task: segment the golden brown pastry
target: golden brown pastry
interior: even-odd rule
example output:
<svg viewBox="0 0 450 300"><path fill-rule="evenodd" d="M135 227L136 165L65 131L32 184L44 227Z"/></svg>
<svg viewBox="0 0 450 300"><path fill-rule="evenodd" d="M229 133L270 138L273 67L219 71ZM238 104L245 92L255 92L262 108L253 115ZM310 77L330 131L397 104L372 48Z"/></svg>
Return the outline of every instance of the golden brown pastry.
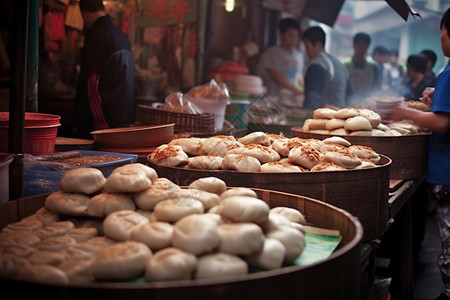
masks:
<svg viewBox="0 0 450 300"><path fill-rule="evenodd" d="M320 161L321 161L322 157L322 156L321 152L307 145L303 145L301 146L292 148L289 153L288 158L290 163L298 164L299 165L305 168L310 169Z"/></svg>
<svg viewBox="0 0 450 300"><path fill-rule="evenodd" d="M161 145L154 150L150 155L149 158L152 163L163 166L174 167L187 164L188 162L188 156L183 150L181 146L177 145Z"/></svg>
<svg viewBox="0 0 450 300"><path fill-rule="evenodd" d="M248 155L236 154L229 153L225 155L222 165L222 169L227 170L233 170L241 172L259 172L261 165L260 161L256 158Z"/></svg>

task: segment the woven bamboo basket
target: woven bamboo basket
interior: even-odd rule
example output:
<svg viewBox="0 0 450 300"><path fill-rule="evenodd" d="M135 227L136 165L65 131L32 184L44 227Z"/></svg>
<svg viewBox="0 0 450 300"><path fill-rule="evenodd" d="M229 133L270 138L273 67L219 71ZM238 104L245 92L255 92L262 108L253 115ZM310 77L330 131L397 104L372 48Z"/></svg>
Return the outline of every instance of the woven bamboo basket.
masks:
<svg viewBox="0 0 450 300"><path fill-rule="evenodd" d="M360 264L361 242L363 231L361 224L356 218L347 212L326 203L309 198L286 193L258 189L254 189L257 193L259 198L267 202L271 207L280 206L287 206L301 211L304 215L309 224L319 227L339 230L342 238L339 246L328 258L307 266L291 266L269 271L254 273L236 277L220 279L187 280L183 281L148 283L112 283L102 282L71 284L33 284L16 280L0 280L3 293L14 292L15 297L20 298L31 297L41 293L50 299L140 299L217 299L221 300L238 299L360 299ZM33 213L43 205L47 194L19 199L0 206L0 224L2 228L8 224L19 220Z"/></svg>
<svg viewBox="0 0 450 300"><path fill-rule="evenodd" d="M211 113L195 114L173 112L145 105L137 105L135 119L137 124L142 125L155 125L175 123L174 132L177 133L181 133L188 132L192 134L215 134L215 115Z"/></svg>
<svg viewBox="0 0 450 300"><path fill-rule="evenodd" d="M381 160L376 168L338 171L290 173L265 173L239 172L228 170L196 170L179 167L164 167L156 165L148 160L148 165L155 169L160 177L165 177L180 185L188 185L196 179L209 176L215 176L225 181L228 186L243 186L253 188L259 188L285 192L321 200L343 209L358 217L364 228L364 241L380 238L387 228L388 216L389 178L391 159L381 154Z"/></svg>
<svg viewBox="0 0 450 300"><path fill-rule="evenodd" d="M426 172L428 145L430 133L417 134L398 136L341 136L354 145L365 145L370 147L376 151L389 157L392 161L390 179L401 179L408 180L417 179L425 176ZM291 130L291 136L294 137L324 139L332 135L304 132L301 127L293 127Z"/></svg>

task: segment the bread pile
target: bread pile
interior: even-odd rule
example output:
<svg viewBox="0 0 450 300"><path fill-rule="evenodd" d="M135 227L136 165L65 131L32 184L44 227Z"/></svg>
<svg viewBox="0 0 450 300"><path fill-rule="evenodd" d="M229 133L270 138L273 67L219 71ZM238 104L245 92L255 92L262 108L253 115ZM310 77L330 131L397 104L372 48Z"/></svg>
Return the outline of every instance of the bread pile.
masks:
<svg viewBox="0 0 450 300"><path fill-rule="evenodd" d="M42 283L84 283L100 281L126 281L144 277L146 281L166 281L246 275L251 267L268 270L290 264L301 255L305 246L305 218L299 211L288 207L277 207L270 209L267 203L257 198L255 191L247 188L227 188L226 183L215 177L205 177L192 182L188 188L182 188L165 178L159 178L153 169L143 164L135 163L116 168L106 180L96 168L82 168L66 171L60 182L60 191L51 194L46 198L45 205L34 214L4 228L0 234L0 277Z"/></svg>
<svg viewBox="0 0 450 300"><path fill-rule="evenodd" d="M376 167L381 157L371 147L359 145L353 145L344 138L335 136L322 140L315 139L287 138L281 135L264 133L257 131L237 139L232 136L216 136L205 138L192 137L188 138L178 138L155 149L149 156L150 162L160 166L179 167L202 170L230 170L242 172L284 173L316 171L329 171Z"/></svg>
<svg viewBox="0 0 450 300"><path fill-rule="evenodd" d="M312 119L305 119L302 130L305 132L330 135L344 136L348 135L353 136L398 136L410 134L419 134L418 127L409 123L401 122L386 124L381 123L381 118L379 114L372 110L367 108L361 109L350 107L340 109L320 108L314 110Z"/></svg>

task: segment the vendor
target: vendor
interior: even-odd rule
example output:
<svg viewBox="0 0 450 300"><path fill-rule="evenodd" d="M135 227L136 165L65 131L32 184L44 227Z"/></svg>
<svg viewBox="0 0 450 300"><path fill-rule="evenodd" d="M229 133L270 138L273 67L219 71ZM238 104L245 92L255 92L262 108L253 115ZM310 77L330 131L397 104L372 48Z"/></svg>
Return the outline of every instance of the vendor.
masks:
<svg viewBox="0 0 450 300"><path fill-rule="evenodd" d="M84 44L81 54L81 65L74 108L73 121L73 128L75 136L82 138L90 138L90 131L121 127L132 124L133 120L134 96L134 61L129 41L127 37L112 21L110 17L105 11L102 0L80 0L79 5L84 20L85 38Z"/></svg>
<svg viewBox="0 0 450 300"><path fill-rule="evenodd" d="M304 91L299 87L303 85L302 75L304 63L304 57L302 52L297 49L300 31L300 24L296 19L290 18L285 18L280 21L279 26L279 30L280 44L268 48L263 54L257 68L258 75L263 78L264 83L268 90L268 94L274 96L278 97L281 89L285 89L289 91L294 95L302 95Z"/></svg>

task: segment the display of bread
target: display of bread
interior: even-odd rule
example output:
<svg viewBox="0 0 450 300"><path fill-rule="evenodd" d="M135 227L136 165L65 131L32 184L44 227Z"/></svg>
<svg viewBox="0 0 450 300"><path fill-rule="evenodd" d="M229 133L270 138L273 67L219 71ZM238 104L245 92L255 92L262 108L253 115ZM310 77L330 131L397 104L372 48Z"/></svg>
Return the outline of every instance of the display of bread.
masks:
<svg viewBox="0 0 450 300"><path fill-rule="evenodd" d="M353 145L342 136L332 136L323 140L315 139L305 139L297 137L287 138L281 135L270 134L258 131L250 133L236 140L233 136L228 138L229 142L221 156L215 155L200 155L196 156L185 152L189 162L173 164L172 167L180 167L198 170L229 170L241 172L274 173L294 173L303 172L336 171L375 167L381 156L370 147L359 145ZM341 112L343 116L353 116L349 126L356 129L361 118L365 127L370 127L375 117L370 120L361 116L355 116L359 111L355 109ZM215 137L205 138L201 140L192 137L192 142L195 147L200 147L209 140L215 140L224 139L223 135L221 138ZM167 164L160 164L160 154L156 155L150 154L148 160L156 165L167 167ZM187 146L189 138L181 138L182 142L177 139L172 140L171 144L184 144L187 149L192 148ZM163 145L154 150L159 153L165 151L168 145ZM317 115L322 116L331 116L331 108ZM371 159L374 164L363 163L363 159ZM217 158L221 158L220 165ZM199 161L193 165L192 161Z"/></svg>
<svg viewBox="0 0 450 300"><path fill-rule="evenodd" d="M258 198L256 192L249 188L239 187L230 188L218 177L206 177L195 180L188 186L183 188L165 178L159 178L154 169L146 165L135 163L118 170L122 176L130 176L114 183L119 191L124 184L126 192L110 192L106 189L109 176L97 191L92 193L57 191L47 196L43 207L30 216L6 226L0 233L0 278L4 278L50 284L129 281L137 279L147 281L167 281L225 277L246 274L252 269L269 270L292 264L302 254L306 244L304 225L308 225L304 215L296 209L287 207L270 207L266 202ZM129 185L129 180L135 176L141 181L143 176L150 180L150 186L143 191L141 185ZM69 182L69 191L78 190L77 184L83 184L82 179ZM75 173L86 174L91 170L82 170ZM67 178L72 178L69 169ZM128 190L134 186L135 191Z"/></svg>
<svg viewBox="0 0 450 300"><path fill-rule="evenodd" d="M380 115L376 112L367 108L359 108L348 107L340 109L324 108L319 108L313 111L313 119L306 119L302 127L302 131L320 134L343 136L349 135L352 136L398 136L419 133L419 128L412 124L404 122L396 122L387 124L383 124ZM415 106L411 102L411 107Z"/></svg>

